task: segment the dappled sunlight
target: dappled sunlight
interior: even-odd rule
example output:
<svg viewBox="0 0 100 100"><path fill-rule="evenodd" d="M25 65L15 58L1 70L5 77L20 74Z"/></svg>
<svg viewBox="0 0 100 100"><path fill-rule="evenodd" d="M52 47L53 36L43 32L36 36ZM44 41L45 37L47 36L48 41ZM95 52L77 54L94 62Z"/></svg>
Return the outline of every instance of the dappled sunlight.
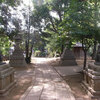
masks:
<svg viewBox="0 0 100 100"><path fill-rule="evenodd" d="M37 98L37 94L39 96L40 94L40 100L66 100L66 98L69 99L67 98L71 98L72 95L72 100L74 100L72 94L68 93L71 95L69 96L67 96L67 92L71 92L68 86L64 84L62 79L50 65L47 65L48 61L52 60L50 59L52 58L48 59L50 58L35 58L36 63L37 63L35 67L35 79L36 77L34 84L33 88L32 88L27 97L25 100L27 100L27 98Z"/></svg>
<svg viewBox="0 0 100 100"><path fill-rule="evenodd" d="M34 92L35 93L39 92L41 90L41 86L35 86L31 89L30 94Z"/></svg>
<svg viewBox="0 0 100 100"><path fill-rule="evenodd" d="M69 85L68 87L58 73L56 73L56 71L48 64L47 64L49 60L52 60L50 59L46 60L45 58L41 59L43 58L35 58L40 62L35 65L33 65L34 67L26 69L27 70L22 70L22 69L20 70L18 69L15 75L16 75L17 83L17 87L12 92L16 91L18 92L17 95L12 96L12 100L18 100L19 97L24 99L20 99L22 100L30 100L34 98L34 100L75 100L73 96L69 87ZM19 93L17 90L19 90L20 89ZM29 85L30 83L30 87ZM24 86L25 85L27 86Z"/></svg>
<svg viewBox="0 0 100 100"><path fill-rule="evenodd" d="M32 62L36 64L36 63L39 64L40 62L40 64L44 63L48 63L48 62L58 59L56 58L48 58L44 57L46 58L38 57L34 57L33 59L32 57Z"/></svg>
<svg viewBox="0 0 100 100"><path fill-rule="evenodd" d="M45 62L46 62L47 59L45 58L35 58L36 62L37 63L41 63L41 64Z"/></svg>
<svg viewBox="0 0 100 100"><path fill-rule="evenodd" d="M0 83L0 95L2 95L10 91L11 87L16 84L15 88L8 94L10 96L0 97L0 100L19 100L21 96L24 98L20 100L75 100L75 97L80 95L83 90L80 89L80 85L76 85L81 91L77 90L74 83L76 80L77 84L83 83L87 86L85 86L94 97L99 95L98 91L100 91L99 85L100 83L99 73L100 57L100 0L0 0L0 66L1 64L0 72L1 76ZM74 84L72 92L69 86L70 84ZM7 68L6 65L2 66L4 61L7 65ZM80 93L76 96L75 93ZM84 96L86 99L85 95Z"/></svg>
<svg viewBox="0 0 100 100"><path fill-rule="evenodd" d="M46 63L50 60L52 59L47 58L49 59L45 58L35 58L36 64L34 71L35 73L34 72L35 80L34 79L32 87L31 89L27 95L25 94L23 94L27 96L26 97L20 100L30 100L34 98L34 100L68 100L70 99L68 98L73 98L69 100L74 100L75 100L68 86L67 86L59 75L51 66Z"/></svg>
<svg viewBox="0 0 100 100"><path fill-rule="evenodd" d="M48 64L47 63L52 59L46 58L36 58L35 60L39 63L35 63L37 64L32 66L35 66L24 70L21 69L21 70L18 69L15 75L16 75L17 83L18 81L17 86L15 90L20 88L24 88L25 89L20 89L20 90L17 94L17 95L12 96L13 100L18 100L19 97L23 98L23 95L26 95L24 99L20 99L23 100L30 100L34 98L36 100L38 99L43 100L70 100L68 99L73 100L75 100L68 85L65 84L63 80L57 72L56 74L56 71ZM30 83L31 87L30 89L29 85ZM23 85L23 84L27 86L26 87L24 86ZM75 70L77 69L72 69ZM27 96L26 94L27 92Z"/></svg>

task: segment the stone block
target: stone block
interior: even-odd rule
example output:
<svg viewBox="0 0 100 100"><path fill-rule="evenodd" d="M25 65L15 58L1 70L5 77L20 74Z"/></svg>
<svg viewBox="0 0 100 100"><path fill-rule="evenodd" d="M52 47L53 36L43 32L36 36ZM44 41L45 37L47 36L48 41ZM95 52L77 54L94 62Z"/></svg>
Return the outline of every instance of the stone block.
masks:
<svg viewBox="0 0 100 100"><path fill-rule="evenodd" d="M61 60L60 63L61 66L76 66L77 64L75 60Z"/></svg>
<svg viewBox="0 0 100 100"><path fill-rule="evenodd" d="M14 68L11 67L7 64L3 64L5 65L0 65L0 96L3 96L7 94L15 85L16 81L14 79Z"/></svg>
<svg viewBox="0 0 100 100"><path fill-rule="evenodd" d="M85 70L84 71L84 82L83 83L85 87L88 92L88 94L89 94L91 98L96 98L94 99L100 98L100 72L96 69L100 69L97 67L100 67L100 66L93 64L89 64L88 68Z"/></svg>
<svg viewBox="0 0 100 100"><path fill-rule="evenodd" d="M76 59L75 61L74 53L70 50L66 48L65 47L63 54L62 53L61 58L59 64L59 65L64 66L76 66L77 64Z"/></svg>

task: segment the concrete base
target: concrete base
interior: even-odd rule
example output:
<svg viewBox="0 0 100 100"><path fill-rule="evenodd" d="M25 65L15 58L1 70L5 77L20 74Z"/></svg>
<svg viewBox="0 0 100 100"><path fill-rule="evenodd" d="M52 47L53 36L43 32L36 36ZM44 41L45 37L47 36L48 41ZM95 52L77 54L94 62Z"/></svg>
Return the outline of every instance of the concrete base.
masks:
<svg viewBox="0 0 100 100"><path fill-rule="evenodd" d="M27 65L25 61L26 60L18 60L12 59L9 64L10 64L11 67L19 68L22 67L26 67Z"/></svg>
<svg viewBox="0 0 100 100"><path fill-rule="evenodd" d="M0 65L0 96L3 96L8 94L11 89L15 86L16 81L14 79L14 70L11 66L10 68L8 64L3 64L5 65Z"/></svg>
<svg viewBox="0 0 100 100"><path fill-rule="evenodd" d="M64 66L76 66L77 64L75 60L61 60L59 63L59 65Z"/></svg>

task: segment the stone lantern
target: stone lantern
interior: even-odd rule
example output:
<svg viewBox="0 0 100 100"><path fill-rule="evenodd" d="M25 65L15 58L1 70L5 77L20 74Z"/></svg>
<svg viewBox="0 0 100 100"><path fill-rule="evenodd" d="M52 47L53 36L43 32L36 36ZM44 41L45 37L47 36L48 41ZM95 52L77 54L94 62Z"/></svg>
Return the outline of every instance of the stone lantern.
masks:
<svg viewBox="0 0 100 100"><path fill-rule="evenodd" d="M68 48L68 44L70 43L66 42L66 46L61 56L60 60L59 65L64 66L76 66L77 64L73 51Z"/></svg>
<svg viewBox="0 0 100 100"><path fill-rule="evenodd" d="M86 89L87 91L88 89L88 92L91 98L95 99L96 100L100 99L100 44L98 47L97 55L96 53L96 58L94 63L90 63L86 69L85 71L84 69L84 82L83 82Z"/></svg>
<svg viewBox="0 0 100 100"><path fill-rule="evenodd" d="M13 67L9 66L9 64L2 62L2 56L1 58L2 54L0 51L0 96L4 96L8 94L10 91L11 90L13 89L16 83L14 76L14 73L15 71Z"/></svg>
<svg viewBox="0 0 100 100"><path fill-rule="evenodd" d="M21 45L21 35L19 34L16 36L15 36L14 40L15 38L15 48L13 53L10 57L10 62L9 63L11 67L25 67L26 65L25 58L24 60L23 50L19 47L21 47L20 43Z"/></svg>

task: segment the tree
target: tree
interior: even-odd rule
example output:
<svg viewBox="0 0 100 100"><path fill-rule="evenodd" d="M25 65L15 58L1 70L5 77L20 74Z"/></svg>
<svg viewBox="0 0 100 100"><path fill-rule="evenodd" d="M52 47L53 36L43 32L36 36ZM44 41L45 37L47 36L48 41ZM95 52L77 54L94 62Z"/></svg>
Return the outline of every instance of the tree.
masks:
<svg viewBox="0 0 100 100"><path fill-rule="evenodd" d="M30 43L32 43L32 37L30 36L31 32L31 27L30 20L31 22L30 18L32 10L31 11L30 6L27 6L23 4L23 2L21 2L21 4L19 6L15 6L15 4L12 8L11 5L6 4L6 1L5 3L2 7L2 17L1 15L2 19L2 24L3 26L2 31L3 29L2 33L4 30L4 34L5 34L13 40L13 36L19 33L23 35L25 43L23 44L27 43L26 44L24 49L26 50L26 59L27 63L30 63L31 59L31 57L32 51L31 53L33 46L34 45ZM20 9L18 8L22 5L23 5ZM15 3L16 5L16 2Z"/></svg>
<svg viewBox="0 0 100 100"><path fill-rule="evenodd" d="M9 49L11 45L10 42L9 38L6 36L1 36L0 39L0 51L2 51L2 54L5 56L9 56Z"/></svg>
<svg viewBox="0 0 100 100"><path fill-rule="evenodd" d="M96 53L96 49L98 42L99 38L98 38L100 35L100 30L98 24L99 23L100 23L99 13L100 14L99 12L100 2L99 0L94 0L90 3L92 3L93 13L93 20L94 18L93 22L94 28L95 28L94 33L96 33L94 36L94 40L95 38L94 43L92 57L92 59L95 59Z"/></svg>
<svg viewBox="0 0 100 100"><path fill-rule="evenodd" d="M64 16L63 17L65 10L65 8L67 8L68 1L64 0L60 1L62 0L53 0L52 2L44 4L40 6L36 6L35 9L34 13L33 14L33 20L34 26L36 30L40 30L38 31L42 34L40 35L46 40L44 40L46 43L47 45L48 43L47 47L46 47L47 49L49 44L49 49L50 48L49 50L54 50L52 51L50 52L54 52L53 51L57 50L57 52L61 55L63 51L64 47L64 43L65 39L64 41L63 39L65 35L62 35L64 34L60 32L62 32L60 28L59 27L59 26L62 21ZM56 49L52 49L52 46L55 47L56 44ZM54 43L52 43L52 41L57 41ZM53 36L57 38L52 38ZM51 44L52 44L51 47L50 44ZM53 40L54 39L56 40Z"/></svg>
<svg viewBox="0 0 100 100"><path fill-rule="evenodd" d="M83 1L81 2L72 0L70 3L70 6L69 13L66 13L65 15L64 22L62 23L66 23L64 25L66 26L63 26L67 29L69 29L69 33L72 37L76 38L76 40L81 42L82 44L83 49L84 53L84 65L83 69L87 68L86 67L87 56L87 52L91 46L92 46L95 39L94 37L98 37L97 36L99 32L99 27L95 27L95 21L96 17L94 17L94 9L92 5L93 1L92 3L90 0Z"/></svg>
<svg viewBox="0 0 100 100"><path fill-rule="evenodd" d="M0 17L0 51L2 51L2 54L5 55L9 55L9 49L11 45L10 43L10 39L13 39L11 37L13 36L11 35L15 35L10 33L14 33L10 31L12 31L12 29L10 24L11 22L11 9L9 8L12 8L16 6L19 2L20 1L16 0L16 2L13 1L15 0L0 0L0 14L1 12Z"/></svg>

